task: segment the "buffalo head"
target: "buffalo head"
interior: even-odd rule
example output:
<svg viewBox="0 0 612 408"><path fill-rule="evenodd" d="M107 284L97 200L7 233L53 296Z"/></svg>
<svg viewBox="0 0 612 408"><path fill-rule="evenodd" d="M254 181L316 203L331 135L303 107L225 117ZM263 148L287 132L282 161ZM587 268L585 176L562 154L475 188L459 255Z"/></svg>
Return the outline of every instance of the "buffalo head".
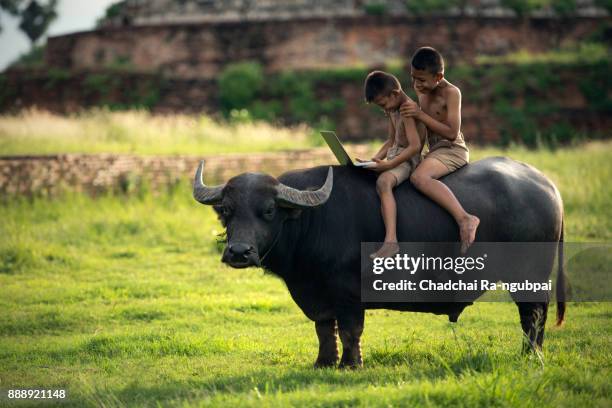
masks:
<svg viewBox="0 0 612 408"><path fill-rule="evenodd" d="M270 175L258 173L244 173L232 178L225 184L211 187L204 184L202 178L205 162L201 162L196 172L193 189L193 196L200 203L213 206L227 232L227 242L221 261L235 268L242 268L255 265L260 266L262 258L271 250L279 235L284 221L297 216L302 209L317 207L325 203L331 194L333 183L333 172L330 166L324 185L316 190L300 190L284 185Z"/></svg>

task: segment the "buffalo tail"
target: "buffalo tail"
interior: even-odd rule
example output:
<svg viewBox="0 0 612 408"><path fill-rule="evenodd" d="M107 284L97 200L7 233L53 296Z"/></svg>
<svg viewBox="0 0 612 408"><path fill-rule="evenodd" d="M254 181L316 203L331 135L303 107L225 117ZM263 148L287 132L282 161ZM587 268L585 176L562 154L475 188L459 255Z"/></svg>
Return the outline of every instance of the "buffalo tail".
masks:
<svg viewBox="0 0 612 408"><path fill-rule="evenodd" d="M556 285L557 309L557 317L556 326L562 326L565 320L566 302L566 278L564 268L563 256L564 242L564 222L562 221L560 238L558 244L558 275Z"/></svg>

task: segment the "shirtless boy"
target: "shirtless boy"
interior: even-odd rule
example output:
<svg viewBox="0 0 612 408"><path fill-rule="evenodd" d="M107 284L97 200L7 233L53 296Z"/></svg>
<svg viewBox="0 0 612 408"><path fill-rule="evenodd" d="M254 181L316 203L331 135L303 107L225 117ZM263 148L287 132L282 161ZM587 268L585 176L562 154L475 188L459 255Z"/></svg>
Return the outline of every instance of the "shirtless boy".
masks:
<svg viewBox="0 0 612 408"><path fill-rule="evenodd" d="M367 103L374 103L384 110L389 119L388 130L388 139L372 159L376 163L367 167L379 173L376 185L381 202L381 210L386 231L384 243L379 250L372 254L370 258L394 256L399 250L396 232L396 204L392 189L409 178L421 158L421 152L425 139L426 129L421 125L421 129L417 130L416 121L411 117L401 118L399 109L402 104L412 101L403 91L397 77L381 71L373 71L366 77L364 90Z"/></svg>
<svg viewBox="0 0 612 408"><path fill-rule="evenodd" d="M401 116L405 119L414 119L426 125L429 150L410 178L413 185L424 194L444 208L453 216L459 226L462 254L473 243L480 220L475 216L466 212L450 189L438 179L464 166L469 160L469 151L465 143L461 130L461 93L459 89L444 78L444 62L440 53L432 47L422 47L415 52L411 64L411 74L413 86L417 94L419 103L407 99L400 108Z"/></svg>

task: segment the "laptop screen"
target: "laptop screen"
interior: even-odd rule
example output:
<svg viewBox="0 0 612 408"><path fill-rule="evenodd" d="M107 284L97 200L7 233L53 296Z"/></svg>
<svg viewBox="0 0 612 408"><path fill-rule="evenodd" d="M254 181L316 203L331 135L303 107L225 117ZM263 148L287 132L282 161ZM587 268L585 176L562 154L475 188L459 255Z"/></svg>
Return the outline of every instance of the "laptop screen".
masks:
<svg viewBox="0 0 612 408"><path fill-rule="evenodd" d="M336 135L334 131L321 131L322 136L326 142L341 165L345 165L352 164L352 161L340 142Z"/></svg>

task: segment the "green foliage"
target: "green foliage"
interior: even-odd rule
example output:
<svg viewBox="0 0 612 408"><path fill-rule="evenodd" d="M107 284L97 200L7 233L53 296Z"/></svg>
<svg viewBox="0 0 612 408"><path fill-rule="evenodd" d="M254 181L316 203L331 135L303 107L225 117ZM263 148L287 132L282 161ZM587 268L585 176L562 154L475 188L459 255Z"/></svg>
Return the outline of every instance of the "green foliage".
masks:
<svg viewBox="0 0 612 408"><path fill-rule="evenodd" d="M44 61L45 45L34 45L30 50L20 55L16 61L11 64L12 67L27 68L38 68L44 66Z"/></svg>
<svg viewBox="0 0 612 408"><path fill-rule="evenodd" d="M5 74L0 74L0 107L9 107L8 105L10 104L16 93L14 86L10 85L8 80Z"/></svg>
<svg viewBox="0 0 612 408"><path fill-rule="evenodd" d="M563 80L576 78L581 92L587 101L587 108L601 112L609 112L612 107L608 92L612 87L609 77L610 61L600 59L599 46L593 48L580 51L585 57L576 61L565 60L561 63L550 63L540 60L533 61L525 60L518 64L496 63L471 67L465 66L451 67L447 75L450 80L458 82L471 101L486 100L494 101L493 112L498 119L503 144L514 143L523 143L532 148L542 144L554 146L571 142L587 136L573 128L569 122L563 120L563 102L549 97L551 93L556 93L564 85ZM604 135L590 134L589 137L596 138ZM487 86L478 86L477 81ZM564 74L560 76L560 68Z"/></svg>
<svg viewBox="0 0 612 408"><path fill-rule="evenodd" d="M477 64L506 64L525 65L546 63L549 64L563 64L567 65L593 63L610 59L610 54L609 47L602 40L606 30L610 28L608 24L602 24L600 29L595 33L591 41L568 45L558 49L536 54L525 50L518 51L501 56L493 56L483 55L476 58Z"/></svg>
<svg viewBox="0 0 612 408"><path fill-rule="evenodd" d="M502 5L511 9L519 16L527 16L532 12L536 10L540 9L546 6L550 3L550 0L501 0Z"/></svg>
<svg viewBox="0 0 612 408"><path fill-rule="evenodd" d="M264 84L263 70L261 64L254 62L242 62L229 65L223 70L218 79L219 95L220 100L223 110L228 113L233 109L243 109L250 105L261 90Z"/></svg>
<svg viewBox="0 0 612 408"><path fill-rule="evenodd" d="M20 19L20 23L19 27L30 39L33 45L46 31L49 25L57 16L56 10L57 0L0 0L0 10L5 12ZM2 26L0 23L0 33L2 30Z"/></svg>
<svg viewBox="0 0 612 408"><path fill-rule="evenodd" d="M273 123L281 116L283 111L283 107L281 102L277 100L261 101L263 100L255 100L250 106L250 114L252 115L252 119L257 120L262 120Z"/></svg>
<svg viewBox="0 0 612 408"><path fill-rule="evenodd" d="M605 9L610 13L612 13L612 0L595 0L595 3L596 5Z"/></svg>
<svg viewBox="0 0 612 408"><path fill-rule="evenodd" d="M612 21L601 21L597 26L595 30L590 34L585 37L583 42L590 44L599 44L609 47L608 40L607 42L608 34L606 33L612 32ZM612 14L612 10L608 12ZM610 2L612 6L612 0Z"/></svg>
<svg viewBox="0 0 612 408"><path fill-rule="evenodd" d="M84 92L90 95L99 95L101 100L102 104L108 103L107 99L113 90L118 85L114 78L112 74L106 73L93 73L87 75L83 82Z"/></svg>
<svg viewBox="0 0 612 408"><path fill-rule="evenodd" d="M21 19L19 27L27 36L33 45L46 32L49 26L57 17L56 7L57 7L58 0L48 0L41 5L38 0L32 0L25 9L20 12Z"/></svg>
<svg viewBox="0 0 612 408"><path fill-rule="evenodd" d="M43 86L47 89L53 89L62 86L64 82L69 80L71 77L70 71L60 68L51 67L47 71L47 80Z"/></svg>
<svg viewBox="0 0 612 408"><path fill-rule="evenodd" d="M134 66L129 56L117 56L112 62L107 64L105 68L112 70L119 71L123 70L127 71L134 70Z"/></svg>
<svg viewBox="0 0 612 408"><path fill-rule="evenodd" d="M116 72L107 72L105 73L92 73L87 75L83 82L83 91L90 97L95 99L95 104L99 106L106 106L112 109L118 110L135 109L152 109L159 101L161 90L165 85L163 78L157 77L138 82L138 86L125 86L123 81L129 78L119 76Z"/></svg>
<svg viewBox="0 0 612 408"><path fill-rule="evenodd" d="M612 65L610 61L601 61L589 67L586 75L582 75L579 80L579 88L594 109L601 112L608 112L612 111L612 100L610 90L612 90L612 80L610 76L610 72Z"/></svg>
<svg viewBox="0 0 612 408"><path fill-rule="evenodd" d="M555 0L550 2L550 5L557 15L564 16L569 16L575 13L577 7L576 0Z"/></svg>
<svg viewBox="0 0 612 408"><path fill-rule="evenodd" d="M0 10L2 10L14 16L15 16L19 15L20 11L25 0L0 0Z"/></svg>
<svg viewBox="0 0 612 408"><path fill-rule="evenodd" d="M113 3L106 8L104 15L96 20L96 27L100 27L109 21L120 16L121 15L126 4L126 0L120 0Z"/></svg>
<svg viewBox="0 0 612 408"><path fill-rule="evenodd" d="M387 6L388 5L383 2L368 2L363 5L363 6L365 13L369 15L380 16L381 16L387 13Z"/></svg>
<svg viewBox="0 0 612 408"><path fill-rule="evenodd" d="M159 103L161 93L161 89L163 89L165 85L165 81L160 77L156 77L145 81L140 81L138 87L127 87L123 88L123 95L122 100L127 101L119 109L145 109L149 110Z"/></svg>
<svg viewBox="0 0 612 408"><path fill-rule="evenodd" d="M498 118L503 118L503 124L501 129L502 143L507 144L512 141L516 141L517 136L518 134L519 141L529 146L535 146L536 139L537 125L534 119L525 114L521 108L514 107L505 100L495 102L494 111Z"/></svg>
<svg viewBox="0 0 612 408"><path fill-rule="evenodd" d="M441 12L446 11L454 7L459 6L462 4L461 0L407 0L405 3L407 10L411 13L417 15L424 15L428 14Z"/></svg>
<svg viewBox="0 0 612 408"><path fill-rule="evenodd" d="M244 122L250 120L264 120L273 122L282 118L286 124L290 124L304 122L315 126L322 121L329 123L329 116L336 114L344 107L345 102L337 98L322 99L315 91L318 87L323 85L333 93L339 81L362 81L365 76L365 71L361 69L327 70L303 72L287 71L270 75L252 75L253 67L249 64L240 64L241 70L232 70L232 80L227 82L234 84L243 82L250 85L240 87L224 85L222 90L220 80L220 98L222 106L232 122ZM230 92L239 92L235 96Z"/></svg>

